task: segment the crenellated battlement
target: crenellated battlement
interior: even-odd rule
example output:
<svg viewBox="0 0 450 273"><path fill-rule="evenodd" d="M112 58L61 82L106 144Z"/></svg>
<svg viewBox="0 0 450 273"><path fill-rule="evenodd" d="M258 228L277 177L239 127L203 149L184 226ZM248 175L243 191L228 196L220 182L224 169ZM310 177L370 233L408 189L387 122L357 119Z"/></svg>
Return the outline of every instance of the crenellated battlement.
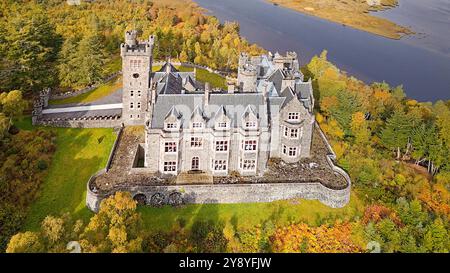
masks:
<svg viewBox="0 0 450 273"><path fill-rule="evenodd" d="M133 31L126 31L125 36L125 43L122 43L120 49L121 47L121 56L123 57L126 55L147 56L151 56L152 54L153 46L155 42L155 37L154 35L150 35L148 40L142 41L138 41L137 37L137 33L138 34L136 30L131 30Z"/></svg>

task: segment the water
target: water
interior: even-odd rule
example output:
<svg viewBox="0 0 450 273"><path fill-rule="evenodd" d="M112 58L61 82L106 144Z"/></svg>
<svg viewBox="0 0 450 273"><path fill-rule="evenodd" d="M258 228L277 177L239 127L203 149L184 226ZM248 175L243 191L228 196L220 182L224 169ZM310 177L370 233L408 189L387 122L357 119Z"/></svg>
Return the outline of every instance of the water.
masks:
<svg viewBox="0 0 450 273"><path fill-rule="evenodd" d="M299 54L302 63L308 62L312 56L319 54L324 49L328 50L328 58L342 69L366 82L385 81L394 86L402 84L407 96L422 101L435 101L441 99L450 99L450 8L447 0L402 0L398 8L376 14L408 26L421 27L417 31L423 33L400 40L389 39L347 27L311 16L307 15L260 0L194 0L201 6L205 8L222 21L235 21L239 22L242 35L251 42L256 43L269 50L282 52L294 50ZM427 2L427 8L419 2Z"/></svg>

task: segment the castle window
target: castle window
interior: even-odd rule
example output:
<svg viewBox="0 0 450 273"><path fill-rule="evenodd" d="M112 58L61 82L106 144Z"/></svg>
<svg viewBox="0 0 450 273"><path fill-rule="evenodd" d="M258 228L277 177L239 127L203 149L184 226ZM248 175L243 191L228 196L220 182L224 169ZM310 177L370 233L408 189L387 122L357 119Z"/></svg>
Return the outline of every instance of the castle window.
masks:
<svg viewBox="0 0 450 273"><path fill-rule="evenodd" d="M245 127L248 128L256 128L256 122L254 121L248 121L247 123L246 121Z"/></svg>
<svg viewBox="0 0 450 273"><path fill-rule="evenodd" d="M134 95L134 91L130 91L130 96L133 97Z"/></svg>
<svg viewBox="0 0 450 273"><path fill-rule="evenodd" d="M191 148L198 148L202 147L202 138L200 137L191 137Z"/></svg>
<svg viewBox="0 0 450 273"><path fill-rule="evenodd" d="M134 118L133 117L133 115L130 115L130 119Z"/></svg>
<svg viewBox="0 0 450 273"><path fill-rule="evenodd" d="M219 122L217 125L218 128L227 128L227 123L225 122Z"/></svg>
<svg viewBox="0 0 450 273"><path fill-rule="evenodd" d="M140 68L141 64L141 60L130 60L130 68L135 69Z"/></svg>
<svg viewBox="0 0 450 273"><path fill-rule="evenodd" d="M289 133L289 128L288 127L284 127L284 136L287 137L288 137Z"/></svg>
<svg viewBox="0 0 450 273"><path fill-rule="evenodd" d="M215 150L218 151L228 151L228 141L216 141L216 145L214 146L216 146Z"/></svg>
<svg viewBox="0 0 450 273"><path fill-rule="evenodd" d="M289 112L288 115L288 120L296 121L299 120L300 116L300 113L298 112Z"/></svg>
<svg viewBox="0 0 450 273"><path fill-rule="evenodd" d="M255 140L246 140L242 142L243 150L248 151L256 151L257 147L257 141Z"/></svg>
<svg viewBox="0 0 450 273"><path fill-rule="evenodd" d="M288 155L294 157L297 155L297 147L291 147L290 146Z"/></svg>
<svg viewBox="0 0 450 273"><path fill-rule="evenodd" d="M195 128L203 128L203 123L201 122L193 122L192 127Z"/></svg>
<svg viewBox="0 0 450 273"><path fill-rule="evenodd" d="M177 143L175 142L165 142L165 146L164 144L165 149L165 153L175 153L177 150Z"/></svg>
<svg viewBox="0 0 450 273"><path fill-rule="evenodd" d="M176 172L177 168L177 165L175 161L167 161L165 162L164 163L164 169L163 167L164 172Z"/></svg>
<svg viewBox="0 0 450 273"><path fill-rule="evenodd" d="M138 93L138 97L141 97L141 91L139 89Z"/></svg>
<svg viewBox="0 0 450 273"><path fill-rule="evenodd" d="M138 77L139 79L139 74L138 73L134 73L133 76L133 78L137 79Z"/></svg>
<svg viewBox="0 0 450 273"><path fill-rule="evenodd" d="M132 101L130 104L130 108L133 109L134 107L134 105Z"/></svg>
<svg viewBox="0 0 450 273"><path fill-rule="evenodd" d="M292 129L290 131L290 138L292 138L297 139L298 137L298 129L296 128Z"/></svg>
<svg viewBox="0 0 450 273"><path fill-rule="evenodd" d="M213 169L216 171L226 171L227 169L227 160L214 160L213 163L214 163L213 165Z"/></svg>
<svg viewBox="0 0 450 273"><path fill-rule="evenodd" d="M175 123L166 123L166 129L176 129L177 128L177 124Z"/></svg>
<svg viewBox="0 0 450 273"><path fill-rule="evenodd" d="M256 168L256 160L252 159L246 159L242 160L241 158L240 163L240 165L241 169L247 171L251 170L255 170Z"/></svg>
<svg viewBox="0 0 450 273"><path fill-rule="evenodd" d="M141 107L141 103L139 101L137 104L137 108L140 109Z"/></svg>
<svg viewBox="0 0 450 273"><path fill-rule="evenodd" d="M199 157L196 156L192 158L191 165L191 170L199 170Z"/></svg>

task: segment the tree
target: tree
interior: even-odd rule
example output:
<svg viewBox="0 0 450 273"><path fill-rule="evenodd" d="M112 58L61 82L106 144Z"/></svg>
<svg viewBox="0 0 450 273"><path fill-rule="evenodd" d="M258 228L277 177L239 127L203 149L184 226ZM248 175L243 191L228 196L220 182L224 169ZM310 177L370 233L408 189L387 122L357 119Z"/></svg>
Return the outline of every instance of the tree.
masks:
<svg viewBox="0 0 450 273"><path fill-rule="evenodd" d="M10 126L10 120L7 116L2 113L0 113L0 140L2 140L7 132Z"/></svg>
<svg viewBox="0 0 450 273"><path fill-rule="evenodd" d="M28 231L23 233L19 233L13 236L10 241L6 250L7 253L31 253L42 252L44 248L43 247L42 243L40 241L38 233Z"/></svg>
<svg viewBox="0 0 450 273"><path fill-rule="evenodd" d="M11 119L17 118L17 117L21 116L27 105L27 102L23 99L22 94L22 92L18 90L14 90L7 93L5 92L0 94L0 112L2 112Z"/></svg>
<svg viewBox="0 0 450 273"><path fill-rule="evenodd" d="M56 34L54 26L41 6L36 4L28 4L17 12L12 16L6 18L6 30L4 54L8 65L6 69L13 72L6 75L10 77L6 81L5 89L19 89L25 91L39 91L46 87L52 86L56 83L52 67L56 60L61 42L60 37Z"/></svg>
<svg viewBox="0 0 450 273"><path fill-rule="evenodd" d="M330 112L331 112L331 116L337 120L341 127L344 131L346 135L351 135L351 126L352 116L354 113L362 110L362 105L359 97L355 94L353 92L344 90L338 93L337 96L338 104L331 107Z"/></svg>
<svg viewBox="0 0 450 273"><path fill-rule="evenodd" d="M403 110L396 110L392 116L386 121L386 126L381 132L380 137L383 145L387 148L391 150L396 150L396 158L400 159L402 149L406 149L405 155L408 150L407 145L411 144L410 143L410 138L412 134L412 130L415 126L418 121L416 117L410 114L406 114Z"/></svg>
<svg viewBox="0 0 450 273"><path fill-rule="evenodd" d="M412 138L412 142L413 150L412 155L416 160L416 164L419 164L424 161L428 161L428 172L432 174L436 173L442 165L447 163L448 151L447 147L444 144L438 133L438 129L433 123L429 122L427 123L423 123L413 129Z"/></svg>
<svg viewBox="0 0 450 273"><path fill-rule="evenodd" d="M60 53L59 58L58 70L59 75L60 85L64 87L73 87L77 86L81 76L79 70L78 63L77 65L78 44L74 38L65 40Z"/></svg>
<svg viewBox="0 0 450 273"><path fill-rule="evenodd" d="M433 252L439 252L448 253L450 248L449 234L442 221L439 217L430 225L428 227L424 237L424 245L428 251Z"/></svg>
<svg viewBox="0 0 450 273"><path fill-rule="evenodd" d="M116 194L102 201L99 212L91 218L89 223L80 237L80 243L84 252L142 252L141 221L140 215L136 211L136 203L131 197L130 193L117 192Z"/></svg>
<svg viewBox="0 0 450 273"><path fill-rule="evenodd" d="M365 119L364 113L360 112L357 112L352 115L352 117L350 125L351 131L352 133L355 138L355 142L358 144L367 144L369 140L370 134L370 132L367 125L367 121Z"/></svg>
<svg viewBox="0 0 450 273"><path fill-rule="evenodd" d="M448 105L447 105L442 101L437 101L434 106L434 111L436 115L436 123L439 129L439 135L445 144L450 150L450 109Z"/></svg>
<svg viewBox="0 0 450 273"><path fill-rule="evenodd" d="M102 80L104 68L105 60L105 55L103 46L100 35L96 32L92 32L83 37L79 44L77 56L75 60L75 65L78 69L78 73L77 73L79 77L78 84L85 85L96 83Z"/></svg>

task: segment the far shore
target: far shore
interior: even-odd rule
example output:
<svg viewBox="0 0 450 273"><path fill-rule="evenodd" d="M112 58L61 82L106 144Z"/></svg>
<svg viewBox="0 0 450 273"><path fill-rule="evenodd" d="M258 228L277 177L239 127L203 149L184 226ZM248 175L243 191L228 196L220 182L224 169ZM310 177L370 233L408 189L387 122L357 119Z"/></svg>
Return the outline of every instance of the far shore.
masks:
<svg viewBox="0 0 450 273"><path fill-rule="evenodd" d="M266 0L277 5L283 6L305 14L314 16L337 23L391 39L399 39L405 35L413 34L414 32L410 29L383 18L378 17L371 12L384 10L394 8L398 5L398 0L349 0L345 1L327 0ZM368 3L374 3L371 5Z"/></svg>

